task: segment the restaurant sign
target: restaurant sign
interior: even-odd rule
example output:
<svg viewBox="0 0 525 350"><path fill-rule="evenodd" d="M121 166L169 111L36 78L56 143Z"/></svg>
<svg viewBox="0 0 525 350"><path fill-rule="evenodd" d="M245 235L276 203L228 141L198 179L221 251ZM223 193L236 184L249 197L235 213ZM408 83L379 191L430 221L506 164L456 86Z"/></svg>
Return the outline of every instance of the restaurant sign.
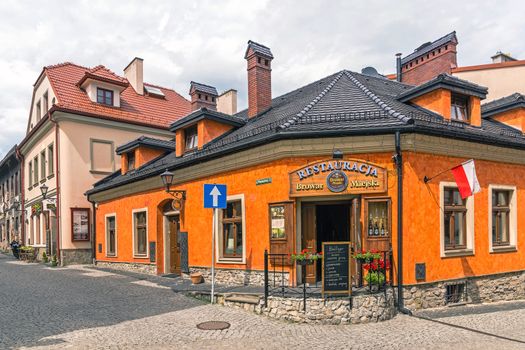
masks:
<svg viewBox="0 0 525 350"><path fill-rule="evenodd" d="M374 164L358 160L351 159L345 160L336 160L332 159L313 163L294 171L289 174L290 184L290 196L315 196L339 194L380 193L387 191L387 170Z"/></svg>

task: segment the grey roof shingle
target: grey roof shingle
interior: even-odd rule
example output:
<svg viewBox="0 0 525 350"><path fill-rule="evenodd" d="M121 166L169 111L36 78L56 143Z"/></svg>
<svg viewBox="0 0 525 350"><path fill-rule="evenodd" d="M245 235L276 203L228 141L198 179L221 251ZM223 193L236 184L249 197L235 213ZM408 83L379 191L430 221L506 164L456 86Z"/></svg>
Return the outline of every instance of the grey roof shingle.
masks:
<svg viewBox="0 0 525 350"><path fill-rule="evenodd" d="M483 117L488 117L493 115L499 113L516 108L520 107L525 108L525 96L519 93L514 93L514 94L486 103L481 106L481 109Z"/></svg>
<svg viewBox="0 0 525 350"><path fill-rule="evenodd" d="M153 138L146 136L142 136L138 138L116 148L116 153L119 155L135 148L143 145L152 148L159 149L167 151L175 151L175 142L170 140L165 140Z"/></svg>
<svg viewBox="0 0 525 350"><path fill-rule="evenodd" d="M436 49L449 42L453 42L453 43L457 44L458 42L455 31L454 31L432 42L426 43L417 48L416 48L414 52L401 59L401 64L405 64L413 60L430 52L435 49Z"/></svg>
<svg viewBox="0 0 525 350"><path fill-rule="evenodd" d="M248 41L248 46L245 55L245 59L248 58L248 53L251 48L255 54L256 53L268 58L272 59L274 58L270 48L267 47L261 44L255 42L251 40Z"/></svg>
<svg viewBox="0 0 525 350"><path fill-rule="evenodd" d="M193 90L197 91L209 94L209 95L218 96L218 93L215 87L208 85L192 81L190 83L190 94Z"/></svg>
<svg viewBox="0 0 525 350"><path fill-rule="evenodd" d="M483 119L481 128L462 123L446 120L440 115L424 109L398 100L398 96L411 89L412 86L393 81L380 77L374 77L344 70L273 99L271 108L252 118L248 119L246 110L237 113L235 117L246 121L244 125L219 137L195 152L179 157L172 152L128 174L111 176L99 182L89 193L93 193L150 177L157 176L166 169L177 169L235 152L242 149L251 147L281 139L336 136L362 134L380 134L391 133L397 130L411 132L417 132L512 147L525 148L525 139L519 132L489 118Z"/></svg>

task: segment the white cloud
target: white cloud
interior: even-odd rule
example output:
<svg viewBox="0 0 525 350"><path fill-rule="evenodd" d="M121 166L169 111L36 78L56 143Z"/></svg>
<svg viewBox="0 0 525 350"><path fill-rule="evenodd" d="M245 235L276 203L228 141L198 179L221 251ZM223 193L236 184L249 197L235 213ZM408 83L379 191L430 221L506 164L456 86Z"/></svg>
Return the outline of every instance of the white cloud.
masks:
<svg viewBox="0 0 525 350"><path fill-rule="evenodd" d="M271 46L275 58L273 64L273 92L276 96L344 68L358 71L369 64L383 73L394 71L394 53L401 52L407 54L422 43L456 30L460 41L458 58L460 65L487 63L498 49L525 59L525 48L520 40L525 31L520 14L525 10L525 3L508 1L439 1L258 1L168 1L58 1L37 2L12 0L0 2L0 71L0 121L3 131L0 135L0 156L24 137L33 85L43 66L69 60L88 67L102 63L119 74L134 56L145 59L145 79L149 82L174 88L183 95L187 95L190 80L213 84L221 91L232 87L239 90L240 106L246 106L246 69L243 56L248 38Z"/></svg>

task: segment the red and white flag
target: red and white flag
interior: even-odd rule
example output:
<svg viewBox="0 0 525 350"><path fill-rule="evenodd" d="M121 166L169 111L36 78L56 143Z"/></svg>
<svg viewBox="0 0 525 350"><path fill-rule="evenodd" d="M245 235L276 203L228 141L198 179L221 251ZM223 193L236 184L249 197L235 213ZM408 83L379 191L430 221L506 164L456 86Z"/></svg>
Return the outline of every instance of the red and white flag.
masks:
<svg viewBox="0 0 525 350"><path fill-rule="evenodd" d="M459 190L462 200L480 191L480 186L476 174L474 161L475 160L471 159L452 169L452 172Z"/></svg>

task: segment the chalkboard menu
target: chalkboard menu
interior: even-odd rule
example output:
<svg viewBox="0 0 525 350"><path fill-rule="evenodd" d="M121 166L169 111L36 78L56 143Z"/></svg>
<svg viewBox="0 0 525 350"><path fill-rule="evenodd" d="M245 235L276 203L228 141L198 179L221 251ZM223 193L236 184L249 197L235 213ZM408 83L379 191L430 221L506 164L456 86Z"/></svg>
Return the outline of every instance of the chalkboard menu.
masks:
<svg viewBox="0 0 525 350"><path fill-rule="evenodd" d="M323 242L322 289L322 294L351 294L351 290L350 247L350 242Z"/></svg>

